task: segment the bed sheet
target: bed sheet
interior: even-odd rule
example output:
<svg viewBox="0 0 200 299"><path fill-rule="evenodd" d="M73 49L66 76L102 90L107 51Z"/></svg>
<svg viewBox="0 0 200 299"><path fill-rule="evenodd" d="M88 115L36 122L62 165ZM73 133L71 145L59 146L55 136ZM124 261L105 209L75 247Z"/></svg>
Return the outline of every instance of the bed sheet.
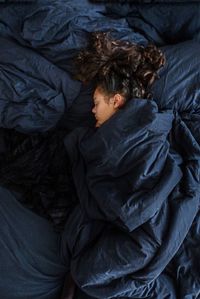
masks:
<svg viewBox="0 0 200 299"><path fill-rule="evenodd" d="M43 294L16 292L16 299L32 298L43 299L53 289L52 298L56 297L63 282L63 276L68 270L69 258L72 275L78 287L74 298L101 298L196 299L200 298L199 245L200 152L200 72L200 6L199 2L159 3L150 0L148 4L107 4L91 1L51 0L42 0L29 3L1 3L0 20L0 166L0 185L20 194L18 201L54 224L55 228L60 230L61 242L56 245L57 252L70 251L65 263L51 279L52 287L46 278L42 281L44 290ZM134 42L143 45L154 43L161 48L166 57L166 64L159 73L160 78L152 87L153 101L133 99L125 112L114 117L98 130L94 129L94 118L91 112L94 86L90 84L82 86L80 82L73 79L74 66L73 59L81 48L87 46L89 36L92 31L109 31L113 37ZM0 294L6 294L1 299L10 299L6 293L6 284L1 283ZM10 201L9 192L2 189L2 199ZM33 283L32 268L26 268L29 273L29 282ZM2 226L2 241L7 242L7 237L3 233L6 226ZM14 287L22 283L12 277ZM5 247L1 247L1 256L6 255ZM7 267L10 261L8 256L3 265ZM50 271L45 263L41 271ZM8 238L18 238L14 231ZM35 255L35 259L39 263L41 256ZM9 209L5 210L4 215L9 217ZM10 274L3 277L8 283ZM115 125L118 134L112 130ZM24 208L24 221L27 216Z"/></svg>

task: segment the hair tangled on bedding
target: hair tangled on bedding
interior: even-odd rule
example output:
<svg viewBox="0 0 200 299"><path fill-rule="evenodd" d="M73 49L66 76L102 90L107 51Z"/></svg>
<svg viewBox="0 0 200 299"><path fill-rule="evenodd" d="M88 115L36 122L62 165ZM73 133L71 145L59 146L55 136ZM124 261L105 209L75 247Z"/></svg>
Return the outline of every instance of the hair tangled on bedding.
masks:
<svg viewBox="0 0 200 299"><path fill-rule="evenodd" d="M96 85L101 88L109 95L111 95L117 92L121 93L127 100L134 97L139 98L151 98L149 88L158 76L157 71L165 64L165 58L163 53L155 45L149 45L145 47L125 41L119 40L114 40L108 33L102 32L95 32L91 34L91 39L88 48L82 50L76 58L75 62L77 69L77 73L76 78L81 81L84 82L90 81L96 79Z"/></svg>

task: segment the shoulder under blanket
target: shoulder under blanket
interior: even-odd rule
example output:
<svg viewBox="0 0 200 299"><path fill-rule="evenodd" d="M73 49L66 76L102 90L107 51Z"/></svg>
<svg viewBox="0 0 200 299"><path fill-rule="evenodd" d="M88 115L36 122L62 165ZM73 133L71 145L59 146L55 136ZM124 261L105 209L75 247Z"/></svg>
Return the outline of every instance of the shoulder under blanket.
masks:
<svg viewBox="0 0 200 299"><path fill-rule="evenodd" d="M74 179L80 204L73 210L66 224L65 235L72 255L71 270L74 278L78 285L88 294L97 298L111 298L120 297L143 298L144 294L149 294L149 298L162 298L159 281L165 281L164 276L159 276L176 253L188 232L198 210L200 193L199 178L200 148L186 125L178 115L169 110L159 112L155 101L132 99L125 108L116 114L98 129L77 129L65 138L65 146L71 161ZM173 291L164 286L165 295ZM176 298L174 294L171 298Z"/></svg>

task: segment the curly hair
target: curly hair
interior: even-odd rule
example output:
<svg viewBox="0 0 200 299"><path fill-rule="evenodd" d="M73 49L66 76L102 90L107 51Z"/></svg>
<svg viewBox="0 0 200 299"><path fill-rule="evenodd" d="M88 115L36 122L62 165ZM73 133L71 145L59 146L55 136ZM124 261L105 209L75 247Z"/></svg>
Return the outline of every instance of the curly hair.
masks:
<svg viewBox="0 0 200 299"><path fill-rule="evenodd" d="M103 90L106 94L111 95L118 93L122 94L126 100L133 98L152 98L149 89L152 84L158 77L157 71L165 64L165 58L163 53L154 45L149 44L146 47L126 41L116 40L111 37L109 33L101 32L95 32L91 34L91 38L88 47L85 49L81 50L75 60L76 70L76 79L85 82L95 80L97 86Z"/></svg>

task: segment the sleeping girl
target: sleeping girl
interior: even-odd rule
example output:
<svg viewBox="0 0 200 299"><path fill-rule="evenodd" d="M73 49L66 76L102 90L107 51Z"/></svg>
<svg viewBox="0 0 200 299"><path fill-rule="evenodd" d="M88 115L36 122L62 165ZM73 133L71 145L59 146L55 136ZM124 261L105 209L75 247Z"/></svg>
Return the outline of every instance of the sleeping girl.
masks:
<svg viewBox="0 0 200 299"><path fill-rule="evenodd" d="M158 76L157 71L165 64L165 58L161 51L152 45L144 47L126 42L112 39L105 33L94 33L89 48L82 51L77 58L77 78L86 83L94 80L96 87L94 93L94 106L92 110L96 119L96 128L78 128L65 137L64 142L72 168L72 175L75 185L78 202L66 222L66 228L65 235L71 257L70 269L72 277L70 287L72 291L70 295L62 298L71 299L74 288L73 280L79 288L93 298L176 298L171 273L167 267L183 242L194 218L198 210L199 200L199 180L198 175L200 151L198 145L179 116L171 108L159 109L155 100L151 100L150 87ZM172 263L172 272L177 274L177 270ZM191 159L191 152L194 153L195 160Z"/></svg>
<svg viewBox="0 0 200 299"><path fill-rule="evenodd" d="M92 111L96 119L96 123L95 127L98 128L113 116L115 113L124 108L127 102L135 98L143 98L150 99L151 97L150 88L152 84L158 77L157 71L165 64L165 58L163 54L156 46L152 45L145 47L119 40L114 39L107 33L99 32L92 34L90 43L87 49L82 50L76 59L77 74L76 78L80 80L84 83L94 81L96 87L93 94L94 106ZM65 288L62 299L73 299L74 284L72 278L68 278L68 283Z"/></svg>

